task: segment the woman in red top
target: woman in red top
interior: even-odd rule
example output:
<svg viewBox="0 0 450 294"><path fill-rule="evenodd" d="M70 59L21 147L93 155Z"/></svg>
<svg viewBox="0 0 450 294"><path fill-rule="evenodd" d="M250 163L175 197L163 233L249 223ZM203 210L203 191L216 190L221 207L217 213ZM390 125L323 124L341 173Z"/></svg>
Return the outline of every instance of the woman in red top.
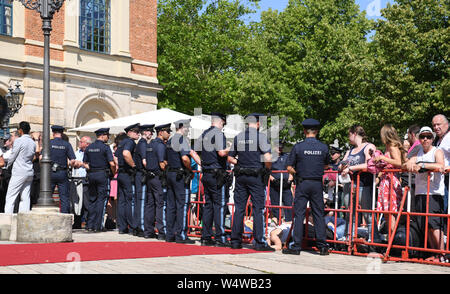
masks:
<svg viewBox="0 0 450 294"><path fill-rule="evenodd" d="M386 163L385 169L393 169L400 168L406 159L406 154L401 140L397 132L393 126L388 123L381 128L380 135L381 139L386 148L384 155L377 156L374 160L375 162L382 161ZM402 198L402 189L401 184L396 174L397 173L383 172L381 176L378 191L377 210L397 212ZM395 218L393 214L391 214L391 229L393 229L395 225ZM391 191L391 184L392 186L392 194Z"/></svg>

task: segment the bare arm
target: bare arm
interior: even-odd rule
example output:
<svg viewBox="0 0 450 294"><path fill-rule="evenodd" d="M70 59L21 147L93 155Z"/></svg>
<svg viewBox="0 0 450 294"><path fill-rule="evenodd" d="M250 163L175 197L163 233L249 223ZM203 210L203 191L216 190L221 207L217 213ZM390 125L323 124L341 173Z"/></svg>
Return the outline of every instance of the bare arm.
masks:
<svg viewBox="0 0 450 294"><path fill-rule="evenodd" d="M132 167L136 167L136 166L133 159L130 151L128 150L123 150L123 156L125 161L128 165Z"/></svg>

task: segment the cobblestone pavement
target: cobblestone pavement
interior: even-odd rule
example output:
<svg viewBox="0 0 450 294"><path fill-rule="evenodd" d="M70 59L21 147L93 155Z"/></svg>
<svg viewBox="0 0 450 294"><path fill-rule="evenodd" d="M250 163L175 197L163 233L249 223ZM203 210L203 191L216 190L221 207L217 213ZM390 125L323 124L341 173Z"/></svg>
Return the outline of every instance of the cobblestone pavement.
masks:
<svg viewBox="0 0 450 294"><path fill-rule="evenodd" d="M0 273L5 274L146 274L289 274L431 274L450 274L450 267L401 262L393 262L383 263L378 258L350 256L339 254L331 254L327 256L321 256L314 252L304 251L298 256L284 255L280 252L228 255L204 255L175 257L131 259L115 260L85 261L75 262L10 266L0 267ZM149 240L129 235L120 235L115 231L93 234L89 234L82 230L75 230L73 234L74 242L103 242L107 241L148 242L164 242L153 239ZM10 244L15 242L0 242L0 244Z"/></svg>

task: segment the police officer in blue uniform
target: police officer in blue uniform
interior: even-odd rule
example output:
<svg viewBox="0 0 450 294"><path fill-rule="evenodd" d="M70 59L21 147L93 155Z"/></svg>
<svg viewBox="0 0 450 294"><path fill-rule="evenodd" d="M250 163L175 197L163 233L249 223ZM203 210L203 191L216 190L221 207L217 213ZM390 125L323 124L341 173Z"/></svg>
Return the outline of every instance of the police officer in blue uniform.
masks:
<svg viewBox="0 0 450 294"><path fill-rule="evenodd" d="M202 170L203 174L202 182L204 187L205 203L203 210L202 219L203 224L202 229L202 234L201 245L206 246L230 246L227 242L224 223L225 221L226 197L226 186L227 176L226 167L229 150L226 146L226 139L222 130L226 123L226 115L214 111L211 115L211 127L203 132L200 138L196 142L195 150L201 151ZM212 228L214 222L215 230L214 239L212 239L213 233Z"/></svg>
<svg viewBox="0 0 450 294"><path fill-rule="evenodd" d="M167 143L167 160L168 164L167 171L167 183L168 187L167 196L167 229L166 242L173 242L191 244L196 242L188 238L187 234L188 230L187 215L189 209L190 197L190 181L194 174L191 168L191 156L201 166L200 159L195 151L191 148L188 140L186 136L189 130L190 120L180 120L175 122L176 133Z"/></svg>
<svg viewBox="0 0 450 294"><path fill-rule="evenodd" d="M254 249L260 251L274 251L274 249L267 244L264 235L265 187L269 180L271 165L271 147L265 134L259 132L260 120L264 115L257 113L252 113L245 117L248 127L242 132L235 137L227 160L234 165L235 182L234 197L235 208L234 217L231 235L231 249L242 249L242 244L243 224L247 201L250 193L253 209L253 236L255 243Z"/></svg>
<svg viewBox="0 0 450 294"><path fill-rule="evenodd" d="M320 141L316 138L319 132L320 124L316 119L306 119L302 123L304 129L305 139L294 146L289 155L287 170L292 174L296 174L296 187L294 205L295 215L293 233L293 244L288 248L282 250L283 254L292 254L297 255L301 252L304 229L304 220L308 201L310 202L314 223L314 228L317 241L316 243L321 255L328 255L328 246L326 242L326 228L324 218L324 205L322 179L325 170L330 162L330 158L328 146Z"/></svg>
<svg viewBox="0 0 450 294"><path fill-rule="evenodd" d="M145 167L147 172L147 179L146 183L147 187L147 192L145 204L144 219L144 238L156 238L159 240L166 240L166 234L165 205L166 199L163 198L168 195L164 191L166 188L165 170L167 165L166 150L166 143L170 136L171 131L169 122L169 124L160 125L155 127L155 131L158 136L148 144L147 143ZM156 226L158 234L154 231Z"/></svg>
<svg viewBox="0 0 450 294"><path fill-rule="evenodd" d="M109 180L116 171L116 167L111 149L106 143L109 141L109 128L102 128L95 131L97 138L97 140L86 148L83 161L88 174L89 190L88 225L88 231L93 232L100 232L104 230L103 225L103 220L109 195Z"/></svg>
<svg viewBox="0 0 450 294"><path fill-rule="evenodd" d="M133 212L134 221L137 225L136 229L137 231L136 235L140 237L144 237L144 211L146 192L146 171L144 166L146 158L146 151L147 145L150 141L152 137L153 133L154 124L147 124L145 125L140 125L139 128L141 135L141 137L138 142L134 154L134 161L136 165L135 186L135 197L133 203Z"/></svg>
<svg viewBox="0 0 450 294"><path fill-rule="evenodd" d="M270 196L271 206L292 206L293 198L291 189L293 178L291 174L287 173L283 173L283 175L279 172L272 172L270 179ZM276 151L278 153L277 156L276 161L272 163L272 171L286 171L287 167L287 161L289 154L283 152L284 142L280 142L278 147ZM291 209L284 209L284 220L290 222L292 219L292 214L293 214ZM272 215L280 221L280 208L271 208ZM282 192L282 205L280 203L280 189Z"/></svg>
<svg viewBox="0 0 450 294"><path fill-rule="evenodd" d="M117 223L119 234L123 234L128 233L136 236L138 234L137 225L133 216L133 209L132 204L135 192L134 178L135 178L137 167L133 157L136 145L135 140L139 139L139 123L128 126L124 129L127 135L127 137L120 142L116 150L115 154L117 158L118 166L118 174L117 178L118 182L118 198L117 219Z"/></svg>
<svg viewBox="0 0 450 294"><path fill-rule="evenodd" d="M53 134L53 138L50 142L50 154L52 162L51 185L51 190L54 191L56 185L58 187L60 202L60 209L61 213L71 213L69 190L68 167L68 160L70 166L74 166L76 158L72 147L70 143L62 139L62 135L64 130L63 126L54 125L51 127Z"/></svg>

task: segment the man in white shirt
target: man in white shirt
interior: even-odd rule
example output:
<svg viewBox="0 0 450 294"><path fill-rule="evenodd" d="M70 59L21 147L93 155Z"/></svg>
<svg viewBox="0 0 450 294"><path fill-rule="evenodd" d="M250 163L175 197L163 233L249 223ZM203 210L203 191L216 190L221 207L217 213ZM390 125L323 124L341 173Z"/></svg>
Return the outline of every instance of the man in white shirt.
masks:
<svg viewBox="0 0 450 294"><path fill-rule="evenodd" d="M36 154L36 145L29 135L30 130L30 126L28 122L20 122L18 132L19 138L15 139L10 157L9 156L7 168L12 166L11 177L8 187L5 203L5 213L12 214L14 210L14 204L18 196L20 195L19 212L25 212L30 211L30 189L34 173L32 161Z"/></svg>
<svg viewBox="0 0 450 294"><path fill-rule="evenodd" d="M83 161L85 149L92 143L91 137L87 136L83 136L80 140L78 145L79 149L75 153L76 163L72 171L72 177L76 178L81 180L82 190L82 195L78 195L77 187L78 185L73 186L70 188L74 188L73 193L71 192L72 199L78 203L78 205L82 204L81 209L79 216L75 213L73 229L81 229L86 226L89 202L88 185L87 175L86 170L83 166ZM80 197L78 196L82 196L81 204L80 201Z"/></svg>
<svg viewBox="0 0 450 294"><path fill-rule="evenodd" d="M450 132L448 119L443 114L438 114L433 117L432 122L433 129L436 134L436 138L433 143L434 146L438 147L438 149L442 150L444 154L444 166L449 168L450 164ZM447 213L448 211L449 182L449 176L447 173L444 178L445 187L444 204L444 212Z"/></svg>

